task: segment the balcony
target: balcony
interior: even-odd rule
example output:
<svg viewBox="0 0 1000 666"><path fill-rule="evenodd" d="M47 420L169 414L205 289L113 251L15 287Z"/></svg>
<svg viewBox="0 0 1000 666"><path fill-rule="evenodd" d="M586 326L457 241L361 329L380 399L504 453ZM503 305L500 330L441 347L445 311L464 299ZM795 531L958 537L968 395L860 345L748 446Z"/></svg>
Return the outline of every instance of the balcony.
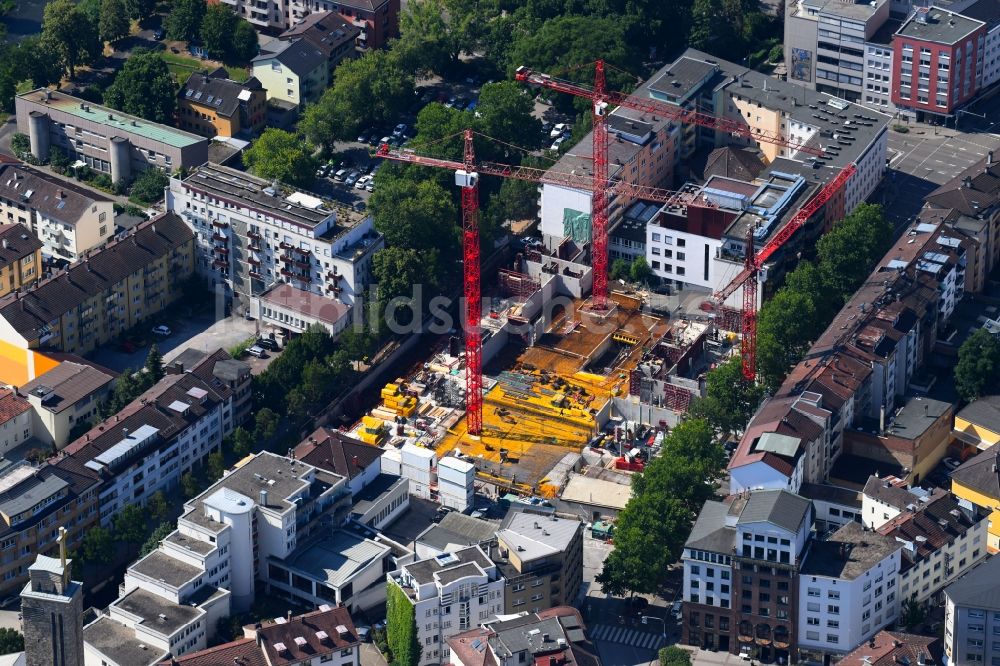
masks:
<svg viewBox="0 0 1000 666"><path fill-rule="evenodd" d="M219 253L223 255L228 255L230 251L229 252L229 248L222 246L214 246L212 251Z"/></svg>
<svg viewBox="0 0 1000 666"><path fill-rule="evenodd" d="M250 239L257 240L259 241L262 237L261 234L251 229L252 230L248 230L247 234Z"/></svg>
<svg viewBox="0 0 1000 666"><path fill-rule="evenodd" d="M264 280L264 277L260 272L250 268L249 272L249 276L254 279Z"/></svg>
<svg viewBox="0 0 1000 666"><path fill-rule="evenodd" d="M229 227L229 224L221 221L217 219L212 219L212 226L217 228L224 229Z"/></svg>
<svg viewBox="0 0 1000 666"><path fill-rule="evenodd" d="M250 265L259 267L261 265L261 261L258 259L252 256L248 256L247 261Z"/></svg>
<svg viewBox="0 0 1000 666"><path fill-rule="evenodd" d="M211 236L214 241L224 242L228 243L228 237L224 234L216 232Z"/></svg>
<svg viewBox="0 0 1000 666"><path fill-rule="evenodd" d="M229 265L227 261L219 259L215 259L212 263L213 267L223 269L228 269Z"/></svg>

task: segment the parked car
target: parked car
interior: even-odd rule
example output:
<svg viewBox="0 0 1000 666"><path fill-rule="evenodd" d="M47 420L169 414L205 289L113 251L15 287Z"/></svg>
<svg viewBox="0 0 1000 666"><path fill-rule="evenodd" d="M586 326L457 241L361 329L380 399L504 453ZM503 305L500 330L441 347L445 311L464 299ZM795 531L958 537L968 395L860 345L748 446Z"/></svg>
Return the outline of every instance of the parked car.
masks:
<svg viewBox="0 0 1000 666"><path fill-rule="evenodd" d="M152 328L151 332L155 335L166 337L171 335L172 333L171 329L165 325L157 325Z"/></svg>
<svg viewBox="0 0 1000 666"><path fill-rule="evenodd" d="M393 136L401 137L407 132L408 126L404 123L400 123L395 126L393 132Z"/></svg>
<svg viewBox="0 0 1000 666"><path fill-rule="evenodd" d="M154 39L158 41L163 40L165 36L164 30L160 28L156 28L158 29L154 29L153 34Z"/></svg>
<svg viewBox="0 0 1000 666"><path fill-rule="evenodd" d="M367 143L368 139L368 133L369 132L365 131L358 135L357 140L358 143Z"/></svg>
<svg viewBox="0 0 1000 666"><path fill-rule="evenodd" d="M247 353L258 358L262 359L267 357L266 350L262 347L256 344L247 349Z"/></svg>
<svg viewBox="0 0 1000 666"><path fill-rule="evenodd" d="M675 618L680 619L682 614L682 601L678 600L674 601L671 607L671 613Z"/></svg>
<svg viewBox="0 0 1000 666"><path fill-rule="evenodd" d="M268 338L261 338L256 342L255 346L261 347L267 350L273 351L277 351L280 349L276 341L272 339Z"/></svg>
<svg viewBox="0 0 1000 666"><path fill-rule="evenodd" d="M328 170L327 165L321 165L316 171L315 176L318 178L323 178L327 176Z"/></svg>
<svg viewBox="0 0 1000 666"><path fill-rule="evenodd" d="M363 174L367 174L370 172L371 166L370 164L363 164L358 167L358 170Z"/></svg>
<svg viewBox="0 0 1000 666"><path fill-rule="evenodd" d="M395 137L389 136L384 136L379 140L378 145L389 144L391 144L394 138Z"/></svg>
<svg viewBox="0 0 1000 666"><path fill-rule="evenodd" d="M368 140L368 146L375 146L379 145L379 140L378 138L379 134L375 131L373 131Z"/></svg>
<svg viewBox="0 0 1000 666"><path fill-rule="evenodd" d="M566 140L566 136L560 136L550 145L550 150L556 151L559 150L562 145Z"/></svg>
<svg viewBox="0 0 1000 666"><path fill-rule="evenodd" d="M456 104L458 98L455 96L451 96L445 103L444 105L448 108L454 108Z"/></svg>
<svg viewBox="0 0 1000 666"><path fill-rule="evenodd" d="M555 138L561 136L565 131L571 130L571 126L566 123L558 123L552 127L549 134L550 138Z"/></svg>
<svg viewBox="0 0 1000 666"><path fill-rule="evenodd" d="M339 182L342 182L348 174L348 170L345 168L340 168L334 175L334 179Z"/></svg>
<svg viewBox="0 0 1000 666"><path fill-rule="evenodd" d="M367 183L365 187L365 190L370 193L374 191L375 188L374 183L374 179L370 179Z"/></svg>
<svg viewBox="0 0 1000 666"><path fill-rule="evenodd" d="M368 183L371 179L371 175L363 175L358 178L354 186L356 189L363 190Z"/></svg>
<svg viewBox="0 0 1000 666"><path fill-rule="evenodd" d="M353 186L356 182L360 175L360 173L356 170L352 170L347 176L344 180L344 184L349 186Z"/></svg>
<svg viewBox="0 0 1000 666"><path fill-rule="evenodd" d="M553 122L545 121L542 125L541 130L544 135L549 135L554 126Z"/></svg>
<svg viewBox="0 0 1000 666"><path fill-rule="evenodd" d="M958 459L950 457L942 459L945 466L949 471L953 471L962 464Z"/></svg>

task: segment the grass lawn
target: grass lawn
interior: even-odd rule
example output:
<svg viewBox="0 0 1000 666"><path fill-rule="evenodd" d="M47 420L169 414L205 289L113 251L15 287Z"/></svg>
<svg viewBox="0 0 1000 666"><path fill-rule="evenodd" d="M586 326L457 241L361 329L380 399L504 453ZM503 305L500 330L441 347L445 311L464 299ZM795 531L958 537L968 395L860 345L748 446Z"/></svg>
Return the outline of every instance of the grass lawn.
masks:
<svg viewBox="0 0 1000 666"><path fill-rule="evenodd" d="M183 86L190 74L203 70L210 70L222 64L208 60L202 60L192 57L166 51L161 53L161 57L167 64L169 70L177 77L179 85ZM246 69L235 67L225 67L232 79L242 83L250 77Z"/></svg>

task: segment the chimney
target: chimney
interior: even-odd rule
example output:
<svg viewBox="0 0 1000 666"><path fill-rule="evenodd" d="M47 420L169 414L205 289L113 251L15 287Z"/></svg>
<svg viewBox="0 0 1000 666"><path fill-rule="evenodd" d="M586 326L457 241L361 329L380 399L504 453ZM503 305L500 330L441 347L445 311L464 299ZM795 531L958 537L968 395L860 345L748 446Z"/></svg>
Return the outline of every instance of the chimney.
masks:
<svg viewBox="0 0 1000 666"><path fill-rule="evenodd" d="M879 431L881 435L885 430L885 407L884 403L880 406L879 419Z"/></svg>
<svg viewBox="0 0 1000 666"><path fill-rule="evenodd" d="M972 178L968 176L966 176L963 180L963 188L967 188L965 189L971 188L972 184Z"/></svg>
<svg viewBox="0 0 1000 666"><path fill-rule="evenodd" d="M286 610L286 621L290 621L290 620L292 616L292 611L290 610Z"/></svg>
<svg viewBox="0 0 1000 666"><path fill-rule="evenodd" d="M122 431L123 439L128 439L129 435L129 429L127 428L123 428Z"/></svg>
<svg viewBox="0 0 1000 666"><path fill-rule="evenodd" d="M994 153L991 149L987 154L986 165L987 167L991 167L993 164L993 159Z"/></svg>
<svg viewBox="0 0 1000 666"><path fill-rule="evenodd" d="M59 199L63 199L65 198L65 194L63 190L61 189L60 188L57 192L57 195Z"/></svg>
<svg viewBox="0 0 1000 666"><path fill-rule="evenodd" d="M262 506L267 506L268 500L268 490L259 490L259 504Z"/></svg>

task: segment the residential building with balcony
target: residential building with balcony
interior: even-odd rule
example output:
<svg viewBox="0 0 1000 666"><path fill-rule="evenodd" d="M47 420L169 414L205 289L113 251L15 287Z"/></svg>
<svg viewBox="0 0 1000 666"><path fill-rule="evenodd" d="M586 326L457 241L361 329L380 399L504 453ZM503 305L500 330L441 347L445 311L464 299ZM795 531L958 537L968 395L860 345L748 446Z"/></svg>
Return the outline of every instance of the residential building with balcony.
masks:
<svg viewBox="0 0 1000 666"><path fill-rule="evenodd" d="M313 12L334 11L345 17L358 31L355 40L355 46L360 51L385 48L390 40L399 36L399 20L401 5L400 0L289 0L290 8L290 27Z"/></svg>
<svg viewBox="0 0 1000 666"><path fill-rule="evenodd" d="M798 641L798 601L802 579L800 568L811 537L813 511L810 501L783 490L762 490L738 494L728 503L711 501L704 504L681 555L684 567L682 641L686 645L750 656L763 661L787 660L795 654Z"/></svg>
<svg viewBox="0 0 1000 666"><path fill-rule="evenodd" d="M897 620L901 601L898 585L901 544L894 539L867 530L852 520L839 529L827 541L813 541L800 571L798 633L800 659L822 660L827 656L841 655L867 642L879 631Z"/></svg>
<svg viewBox="0 0 1000 666"><path fill-rule="evenodd" d="M945 589L944 648L948 663L958 666L973 666L977 664L990 664L1000 660L1000 646L995 639L1000 633L1000 598L998 584L1000 573L1000 558L991 557L971 569Z"/></svg>
<svg viewBox="0 0 1000 666"><path fill-rule="evenodd" d="M346 478L352 495L356 495L375 480L381 474L381 458L383 450L375 446L369 445L338 430L327 427L319 427L294 449L294 458Z"/></svg>
<svg viewBox="0 0 1000 666"><path fill-rule="evenodd" d="M536 612L550 607L572 605L575 601L582 582L583 554L583 524L580 520L537 514L527 511L509 511L496 532L496 545L489 552L505 581L505 613Z"/></svg>
<svg viewBox="0 0 1000 666"><path fill-rule="evenodd" d="M151 318L180 296L182 284L194 273L194 235L178 215L168 212L152 220L142 223L84 259L19 293L12 293L0 299L0 340L20 349L44 349L83 354L120 336L126 331Z"/></svg>
<svg viewBox="0 0 1000 666"><path fill-rule="evenodd" d="M188 373L209 384L222 397L226 404L222 414L222 429L227 434L237 426L245 422L249 416L252 405L251 384L251 367L245 362L234 359L222 348L210 353L192 348L188 348L175 357L165 368L166 375L176 375Z"/></svg>
<svg viewBox="0 0 1000 666"><path fill-rule="evenodd" d="M428 666L448 663L449 651L446 644L448 638L477 627L487 620L503 612L505 583L497 567L478 545L407 564L387 576L388 584L397 586L413 606L418 641L421 647L420 666Z"/></svg>
<svg viewBox="0 0 1000 666"><path fill-rule="evenodd" d="M0 165L0 217L8 223L16 222L31 230L34 237L20 243L17 269L10 272L18 288L36 281L41 273L41 263L34 263L35 241L40 239L42 256L47 261L76 262L86 252L103 244L113 236L115 229L113 203L112 199L45 172L20 165ZM8 231L6 251L18 253L18 238ZM9 280L0 280L9 292ZM13 268L14 261L8 260Z"/></svg>
<svg viewBox="0 0 1000 666"><path fill-rule="evenodd" d="M899 585L901 598L922 602L936 597L943 588L988 556L988 513L972 504L949 493L932 496L927 502L908 506L903 512L878 528L878 532L903 543Z"/></svg>
<svg viewBox="0 0 1000 666"><path fill-rule="evenodd" d="M48 162L52 146L61 149L71 161L79 160L95 171L109 175L114 182L130 182L141 171L153 167L169 172L196 167L208 161L208 140L203 137L102 106L56 91L39 89L16 96L15 103L19 132L29 135L32 155L41 162Z"/></svg>
<svg viewBox="0 0 1000 666"><path fill-rule="evenodd" d="M37 466L25 461L5 467L0 473L0 596L16 595L28 582L29 570L37 555L58 556L59 549L58 538L60 528L66 528L66 546L72 550L79 547L86 532L98 523L98 494L100 481L95 473L66 461Z"/></svg>
<svg viewBox="0 0 1000 666"><path fill-rule="evenodd" d="M246 20L257 29L283 30L289 25L289 5L288 0L222 0L222 3L230 7L235 14Z"/></svg>
<svg viewBox="0 0 1000 666"><path fill-rule="evenodd" d="M229 79L226 69L220 68L210 73L195 73L190 75L178 92L178 100L176 113L178 127L206 137L249 137L255 135L263 129L267 113L266 97L267 93L260 81L253 77L242 83Z"/></svg>
<svg viewBox="0 0 1000 666"><path fill-rule="evenodd" d="M212 287L220 289L239 311L258 315L262 295L277 286L321 297L306 305L317 319L339 322L370 283L372 256L385 244L382 236L374 230L371 216L233 169L214 165L206 165L182 179L172 178L167 196L168 209L180 216L195 234L197 246L197 270ZM292 305L298 305L302 295L279 290L277 298L294 299Z"/></svg>
<svg viewBox="0 0 1000 666"><path fill-rule="evenodd" d="M99 497L101 526L108 526L123 507L131 504L144 506L156 492L165 491L177 486L182 475L203 464L208 454L221 449L222 439L232 431L232 394L223 395L211 384L191 374L166 376L118 413L106 419L63 449L63 454L99 476L103 482ZM223 428L224 412L230 412L229 430Z"/></svg>
<svg viewBox="0 0 1000 666"><path fill-rule="evenodd" d="M450 654L449 663L455 666L479 666L483 664L495 664L499 666L515 666L522 663L555 664L562 666L600 666L601 662L594 645L587 636L585 624L579 610L568 606L560 606L514 618L493 619L469 631L449 637L447 643Z"/></svg>
<svg viewBox="0 0 1000 666"><path fill-rule="evenodd" d="M317 101L329 84L330 78L327 54L306 38L297 38L289 41L273 40L262 47L260 54L254 57L251 64L254 78L258 80L266 91L268 100L275 99L301 109L305 104Z"/></svg>
<svg viewBox="0 0 1000 666"><path fill-rule="evenodd" d="M63 361L59 365L22 386L19 390L31 408L32 434L49 446L62 450L69 442L71 432L82 425L88 424L97 416L100 404L109 397L116 377L110 370L100 369L93 365L71 361Z"/></svg>

